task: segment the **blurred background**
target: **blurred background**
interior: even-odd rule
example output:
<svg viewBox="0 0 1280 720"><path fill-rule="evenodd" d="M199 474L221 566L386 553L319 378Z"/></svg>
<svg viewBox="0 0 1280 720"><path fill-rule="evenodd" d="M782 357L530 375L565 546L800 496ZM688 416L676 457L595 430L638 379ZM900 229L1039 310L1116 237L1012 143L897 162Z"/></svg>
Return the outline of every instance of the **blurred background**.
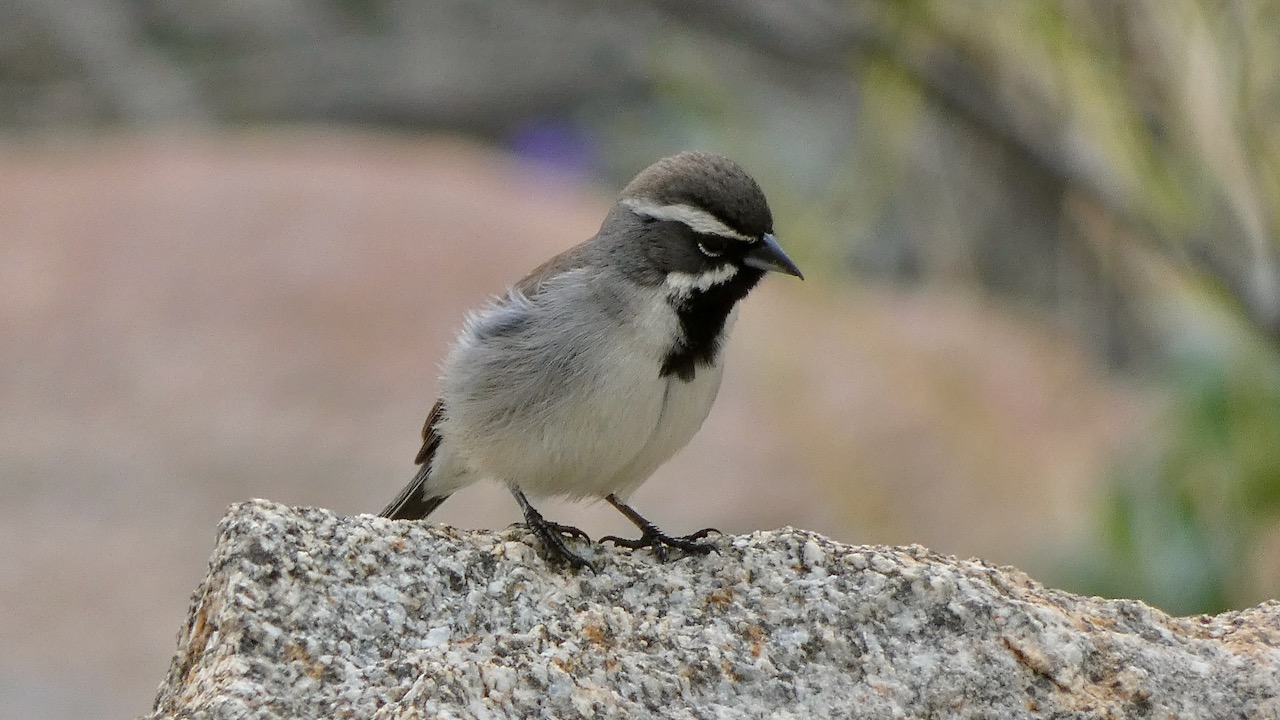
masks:
<svg viewBox="0 0 1280 720"><path fill-rule="evenodd" d="M850 543L921 543L945 553L1016 565L1052 587L1145 600L1173 613L1217 612L1274 597L1280 587L1280 2L1202 0L878 0L547 2L306 0L211 3L194 0L21 0L0 4L0 718L129 717L149 708L227 504L255 497L352 513L375 512L408 480L439 364L465 312L550 255L593 234L619 187L654 159L688 147L730 154L756 175L773 205L779 237L809 279L772 278L747 301L732 342L722 396L700 436L635 496L635 505L673 534L713 525L729 533L799 525ZM469 527L501 527L520 518L502 490L469 488L432 518ZM594 533L632 531L611 509L544 502L543 513Z"/></svg>

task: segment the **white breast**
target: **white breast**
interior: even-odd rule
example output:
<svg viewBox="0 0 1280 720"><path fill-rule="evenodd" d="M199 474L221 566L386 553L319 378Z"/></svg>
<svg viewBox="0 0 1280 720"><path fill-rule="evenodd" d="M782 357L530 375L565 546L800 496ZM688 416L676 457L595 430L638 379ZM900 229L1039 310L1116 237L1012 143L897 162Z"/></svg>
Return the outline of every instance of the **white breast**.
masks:
<svg viewBox="0 0 1280 720"><path fill-rule="evenodd" d="M433 490L446 493L484 477L513 484L534 495L601 497L613 492L625 498L696 434L714 402L722 377L721 365L700 368L691 382L659 375L660 364L679 330L679 321L661 289L641 290L630 285L627 296L619 296L612 284L606 297L579 295L599 291L599 287L569 276L561 287L546 291L533 302L505 302L480 313L469 322L445 367L441 390L447 415L441 427L443 439L430 482Z"/></svg>

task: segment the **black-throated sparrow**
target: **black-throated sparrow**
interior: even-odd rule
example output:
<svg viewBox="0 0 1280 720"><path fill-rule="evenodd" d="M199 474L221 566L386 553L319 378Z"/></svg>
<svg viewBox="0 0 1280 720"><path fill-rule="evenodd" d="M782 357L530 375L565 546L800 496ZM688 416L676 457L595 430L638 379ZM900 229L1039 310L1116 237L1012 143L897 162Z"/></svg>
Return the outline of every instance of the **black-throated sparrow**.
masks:
<svg viewBox="0 0 1280 720"><path fill-rule="evenodd" d="M566 547L563 535L586 537L579 529L545 521L526 499L525 490L534 495L605 498L642 530L639 540L604 539L632 548L649 546L663 559L668 546L691 552L707 552L712 546L698 541L709 531L678 538L666 536L623 501L691 438L706 418L722 380L722 347L741 301L768 270L802 276L774 239L772 213L758 184L732 160L706 152L687 152L655 162L627 185L595 236L541 265L488 306L469 315L441 374L440 397L426 420L416 476L380 514L391 519L423 519L455 491L483 478L507 483L528 524L552 554L578 568L590 565Z"/></svg>

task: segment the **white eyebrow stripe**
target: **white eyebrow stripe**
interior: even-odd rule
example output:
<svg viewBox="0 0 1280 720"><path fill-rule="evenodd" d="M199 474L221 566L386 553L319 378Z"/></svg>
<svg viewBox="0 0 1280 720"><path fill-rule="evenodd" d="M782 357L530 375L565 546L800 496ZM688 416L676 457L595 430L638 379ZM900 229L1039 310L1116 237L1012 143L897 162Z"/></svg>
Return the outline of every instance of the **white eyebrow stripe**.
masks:
<svg viewBox="0 0 1280 720"><path fill-rule="evenodd" d="M728 264L700 273L691 273L679 271L672 271L667 274L664 283L673 296L686 297L697 291L705 292L714 286L727 282L736 276L738 269L736 265Z"/></svg>
<svg viewBox="0 0 1280 720"><path fill-rule="evenodd" d="M661 221L675 221L683 223L696 233L714 235L750 243L756 243L759 239L737 232L706 211L686 204L658 205L642 199L630 198L621 202L639 216Z"/></svg>

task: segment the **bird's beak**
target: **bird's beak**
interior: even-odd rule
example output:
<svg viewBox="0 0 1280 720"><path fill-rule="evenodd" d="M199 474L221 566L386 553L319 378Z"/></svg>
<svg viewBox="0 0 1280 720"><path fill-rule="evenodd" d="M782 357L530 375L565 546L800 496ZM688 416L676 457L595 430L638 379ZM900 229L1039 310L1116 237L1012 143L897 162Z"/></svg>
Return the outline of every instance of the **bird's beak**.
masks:
<svg viewBox="0 0 1280 720"><path fill-rule="evenodd" d="M766 233L758 243L754 244L743 260L744 265L766 271L781 272L803 279L803 275L796 265L783 251L772 234Z"/></svg>

